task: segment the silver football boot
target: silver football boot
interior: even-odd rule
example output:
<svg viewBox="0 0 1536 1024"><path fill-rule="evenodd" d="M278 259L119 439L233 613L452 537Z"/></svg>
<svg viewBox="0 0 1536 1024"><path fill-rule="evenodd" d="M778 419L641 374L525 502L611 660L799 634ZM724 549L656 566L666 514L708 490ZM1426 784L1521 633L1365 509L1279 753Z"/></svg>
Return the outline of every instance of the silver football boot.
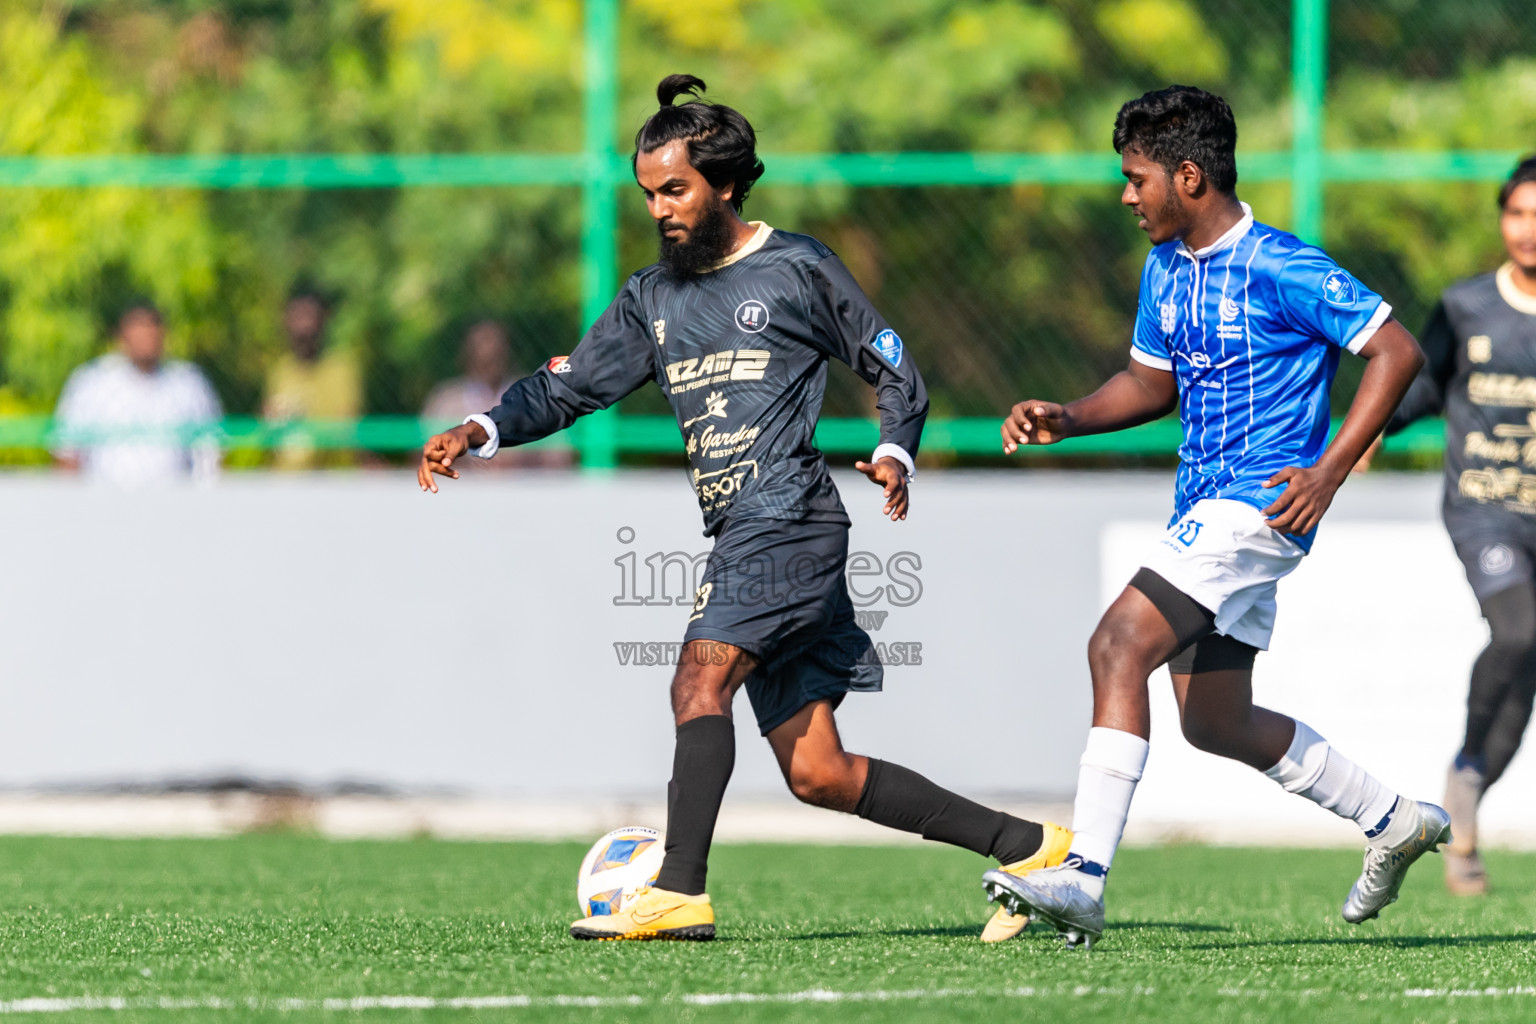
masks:
<svg viewBox="0 0 1536 1024"><path fill-rule="evenodd" d="M1070 857L1060 866L1040 869L1021 877L999 869L988 870L982 878L988 898L998 903L1011 914L1027 914L1052 923L1064 937L1068 947L1090 949L1104 930L1104 904L1102 898L1091 897L1081 886L1086 876L1078 867L1080 858Z"/></svg>
<svg viewBox="0 0 1536 1024"><path fill-rule="evenodd" d="M1426 802L1415 802L1400 797L1389 832L1407 837L1393 844L1370 842L1365 853L1363 870L1350 892L1341 910L1344 920L1356 924L1377 917L1381 910L1397 900L1400 887L1408 870L1416 860L1426 852L1438 852L1438 846L1452 842L1450 816L1442 807Z"/></svg>

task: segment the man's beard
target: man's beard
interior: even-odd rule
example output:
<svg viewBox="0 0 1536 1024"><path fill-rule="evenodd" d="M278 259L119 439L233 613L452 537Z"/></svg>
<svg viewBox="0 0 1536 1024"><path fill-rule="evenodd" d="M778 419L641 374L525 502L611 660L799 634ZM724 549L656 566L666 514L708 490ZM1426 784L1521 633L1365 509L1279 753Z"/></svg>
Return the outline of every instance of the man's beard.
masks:
<svg viewBox="0 0 1536 1024"><path fill-rule="evenodd" d="M725 203L720 202L706 209L682 241L673 240L663 230L671 222L659 222L659 263L667 274L674 279L685 279L715 266L729 254L732 238Z"/></svg>
<svg viewBox="0 0 1536 1024"><path fill-rule="evenodd" d="M1161 227L1165 233L1165 237L1173 237L1172 233L1187 223L1187 217L1181 197L1174 187L1170 177L1168 189L1158 210L1158 216Z"/></svg>

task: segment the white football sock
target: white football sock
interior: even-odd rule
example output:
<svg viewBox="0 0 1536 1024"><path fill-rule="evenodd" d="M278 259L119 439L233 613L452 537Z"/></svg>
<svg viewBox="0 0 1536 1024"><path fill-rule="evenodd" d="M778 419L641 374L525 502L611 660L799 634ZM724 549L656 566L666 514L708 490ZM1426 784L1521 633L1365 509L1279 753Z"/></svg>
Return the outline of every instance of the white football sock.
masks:
<svg viewBox="0 0 1536 1024"><path fill-rule="evenodd" d="M1303 796L1340 816L1353 820L1365 833L1368 839L1376 839L1389 825L1398 796L1357 765L1342 755L1306 724L1297 719L1292 744L1279 762L1264 773L1289 792Z"/></svg>
<svg viewBox="0 0 1536 1024"><path fill-rule="evenodd" d="M1072 854L1086 862L1082 869L1086 877L1081 887L1092 897L1102 898L1106 875L1122 837L1136 784L1142 776L1149 750L1149 742L1133 734L1103 727L1093 727L1090 731L1086 747L1080 761L1079 782L1074 805Z"/></svg>

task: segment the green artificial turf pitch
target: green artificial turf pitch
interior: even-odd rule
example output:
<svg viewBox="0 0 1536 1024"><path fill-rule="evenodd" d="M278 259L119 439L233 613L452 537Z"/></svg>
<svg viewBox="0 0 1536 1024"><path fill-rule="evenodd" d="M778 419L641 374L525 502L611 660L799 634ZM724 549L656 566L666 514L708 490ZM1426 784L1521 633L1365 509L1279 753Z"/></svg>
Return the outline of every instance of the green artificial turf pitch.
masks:
<svg viewBox="0 0 1536 1024"><path fill-rule="evenodd" d="M1442 891L1439 858L1425 858L1384 918L1357 928L1342 923L1337 910L1360 864L1350 851L1241 850L1183 846L1125 850L1115 866L1106 935L1094 952L1067 951L1049 930L1037 925L1018 941L984 947L976 937L989 910L980 889L981 858L942 847L721 846L715 851L711 885L721 938L713 943L579 943L568 939L580 845L330 841L302 835L253 835L217 841L0 837L0 1015L111 1021L269 1020L923 1020L1308 1021L1536 1019L1536 855L1493 853L1488 859L1496 894L1484 900L1455 899Z"/></svg>

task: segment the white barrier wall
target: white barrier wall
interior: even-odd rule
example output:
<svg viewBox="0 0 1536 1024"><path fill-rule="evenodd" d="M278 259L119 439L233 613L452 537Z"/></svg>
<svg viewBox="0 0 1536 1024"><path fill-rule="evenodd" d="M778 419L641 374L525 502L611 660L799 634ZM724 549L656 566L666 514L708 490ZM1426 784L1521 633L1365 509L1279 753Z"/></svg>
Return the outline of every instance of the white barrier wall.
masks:
<svg viewBox="0 0 1536 1024"><path fill-rule="evenodd" d="M693 595L683 562L709 550L681 470L598 476L482 473L425 497L409 475L232 476L211 490L118 492L51 477L0 477L7 541L0 605L8 641L3 687L7 742L0 746L0 786L105 783L236 772L321 785L347 780L537 799L631 796L659 800L670 772L669 666L652 662L680 637ZM967 792L1028 798L1070 795L1091 706L1083 650L1099 611L1134 569L1138 547L1156 534L1171 506L1171 473L1070 474L923 472L909 521L893 525L878 516L879 492L857 475L838 478L855 520L853 583L878 643L911 663L888 668L886 694L850 696L840 715L849 747L899 761ZM1349 482L1324 527L1314 555L1283 587L1274 652L1260 661L1260 698L1297 714L1394 784L1434 797L1458 734L1467 668L1486 634L1438 522L1435 478L1380 476ZM1153 758L1134 815L1167 823L1289 813L1309 827L1327 820L1246 771L1186 749L1161 680ZM742 698L734 797L778 793L782 785ZM1535 759L1524 757L1490 803L1491 823L1521 826Z"/></svg>

